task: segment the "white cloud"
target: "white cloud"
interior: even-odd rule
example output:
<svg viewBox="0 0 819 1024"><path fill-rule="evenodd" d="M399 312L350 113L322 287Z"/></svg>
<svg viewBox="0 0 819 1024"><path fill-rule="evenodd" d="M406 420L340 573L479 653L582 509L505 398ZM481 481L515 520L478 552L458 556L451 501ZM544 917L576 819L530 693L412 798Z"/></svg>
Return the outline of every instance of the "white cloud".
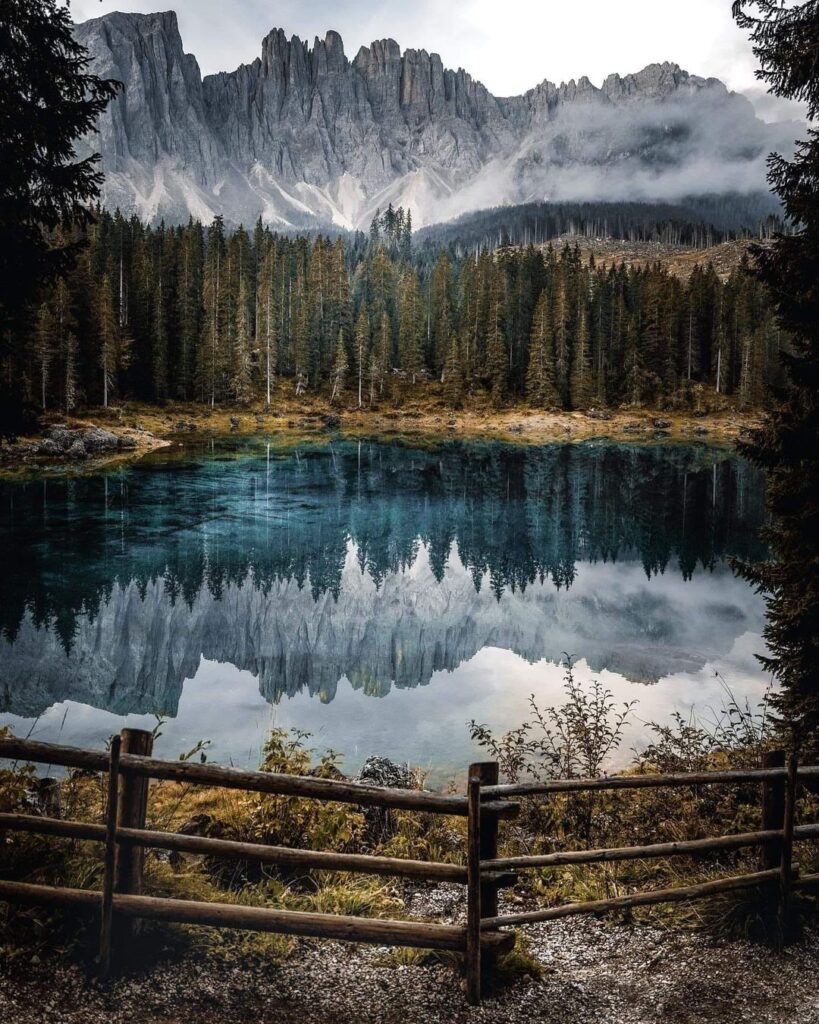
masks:
<svg viewBox="0 0 819 1024"><path fill-rule="evenodd" d="M205 74L231 69L258 56L261 39L273 26L311 40L331 28L341 32L349 56L376 38L393 37L405 48L414 47L440 52L447 66L464 68L497 95L517 95L547 78L556 82L586 75L598 85L609 72L630 73L652 62L673 61L695 74L719 77L733 90L748 92L767 120L792 115L793 110L762 94L754 77L755 61L748 40L732 21L730 0L693 0L673 5L655 0L574 0L461 0L456 4L443 4L438 0L382 0L378 4L357 0L280 0L274 5L267 0L175 0L185 47L197 56ZM157 9L156 0L69 0L73 16L78 22L114 10L146 12Z"/></svg>

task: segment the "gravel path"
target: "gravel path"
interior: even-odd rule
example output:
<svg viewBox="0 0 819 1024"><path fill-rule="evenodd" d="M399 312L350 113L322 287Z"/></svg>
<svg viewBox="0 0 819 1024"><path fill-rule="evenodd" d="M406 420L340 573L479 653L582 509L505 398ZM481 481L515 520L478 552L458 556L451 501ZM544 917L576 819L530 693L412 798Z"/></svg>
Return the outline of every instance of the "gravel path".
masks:
<svg viewBox="0 0 819 1024"><path fill-rule="evenodd" d="M385 965L386 950L303 941L283 966L264 963L184 962L153 970L149 975L103 987L89 981L82 968L64 962L0 965L0 1021L14 1024L263 1024L477 1024L658 1024L819 1024L819 935L813 934L781 956L745 943L718 944L698 935L619 926L577 919L527 928L532 952L546 968L541 979L523 978L476 1010L467 1007L452 967L438 962L428 966Z"/></svg>

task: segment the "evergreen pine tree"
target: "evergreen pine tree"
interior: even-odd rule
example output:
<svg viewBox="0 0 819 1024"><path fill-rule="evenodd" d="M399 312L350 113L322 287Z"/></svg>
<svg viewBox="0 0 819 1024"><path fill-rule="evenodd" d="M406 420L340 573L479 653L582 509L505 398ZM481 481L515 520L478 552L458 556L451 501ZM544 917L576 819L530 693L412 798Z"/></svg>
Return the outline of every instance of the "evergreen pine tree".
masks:
<svg viewBox="0 0 819 1024"><path fill-rule="evenodd" d="M198 363L203 398L213 407L221 394L226 358L226 321L225 296L227 289L225 269L225 255L224 228L222 218L217 216L208 231L207 252L203 284L203 301L204 313Z"/></svg>
<svg viewBox="0 0 819 1024"><path fill-rule="evenodd" d="M544 289L536 306L533 319L529 350L529 360L526 385L528 398L534 406L544 409L557 409L561 407L560 399L555 384L555 362L553 322L550 309L548 291Z"/></svg>
<svg viewBox="0 0 819 1024"><path fill-rule="evenodd" d="M77 339L73 332L67 331L63 346L63 383L62 404L66 415L70 414L77 404L78 398L78 381L77 364L78 344Z"/></svg>
<svg viewBox="0 0 819 1024"><path fill-rule="evenodd" d="M56 343L56 332L55 317L47 303L43 303L38 312L34 336L35 341L34 352L39 382L39 402L44 412L47 408L52 362L54 358Z"/></svg>
<svg viewBox="0 0 819 1024"><path fill-rule="evenodd" d="M587 410L591 404L594 391L594 384L592 372L590 338L586 302L580 301L575 340L573 348L571 373L570 378L570 397L571 407L576 410Z"/></svg>
<svg viewBox="0 0 819 1024"><path fill-rule="evenodd" d="M506 397L508 366L504 321L505 303L504 282L502 272L496 267L491 279L489 302L489 317L487 335L486 371L493 405L498 408L502 405Z"/></svg>
<svg viewBox="0 0 819 1024"><path fill-rule="evenodd" d="M423 312L421 306L417 277L414 269L407 269L401 278L400 295L399 326L399 355L402 369L415 384L422 367Z"/></svg>
<svg viewBox="0 0 819 1024"><path fill-rule="evenodd" d="M349 369L347 350L342 331L339 331L335 355L332 377L332 382L331 403L335 404L341 399L346 387L347 374Z"/></svg>
<svg viewBox="0 0 819 1024"><path fill-rule="evenodd" d="M120 325L119 316L114 304L111 277L106 273L101 280L96 302L96 324L99 347L99 367L102 372L102 389L103 407L107 408L112 394L116 392L120 372L128 366L130 359L130 340Z"/></svg>
<svg viewBox="0 0 819 1024"><path fill-rule="evenodd" d="M763 429L743 451L768 474L767 502L771 519L765 535L770 548L770 560L745 570L746 576L766 594L768 619L764 635L770 654L762 661L777 677L783 688L775 698L780 711L800 730L815 730L819 721L819 447L819 259L819 131L812 127L791 161L775 155L770 162L770 183L781 199L794 233L777 236L772 246L755 252L760 277L772 293L780 323L790 336L792 352L785 361L789 387ZM819 116L819 76L815 65L819 39L819 4L815 1L784 5L772 0L738 0L733 9L741 26L749 29L761 67L759 74L777 96L806 101L811 122Z"/></svg>
<svg viewBox="0 0 819 1024"><path fill-rule="evenodd" d="M354 353L354 365L357 383L358 409L363 407L364 384L370 359L370 326L369 319L366 309L362 306L356 323Z"/></svg>
<svg viewBox="0 0 819 1024"><path fill-rule="evenodd" d="M250 403L252 396L251 334L250 311L250 297L246 274L242 274L237 297L231 382L231 389L234 399L242 406Z"/></svg>
<svg viewBox="0 0 819 1024"><path fill-rule="evenodd" d="M462 408L464 386L463 377L463 369L457 332L453 330L445 310L445 323L439 326L440 331L448 330L447 352L444 364L443 375L444 394L447 402L452 409Z"/></svg>

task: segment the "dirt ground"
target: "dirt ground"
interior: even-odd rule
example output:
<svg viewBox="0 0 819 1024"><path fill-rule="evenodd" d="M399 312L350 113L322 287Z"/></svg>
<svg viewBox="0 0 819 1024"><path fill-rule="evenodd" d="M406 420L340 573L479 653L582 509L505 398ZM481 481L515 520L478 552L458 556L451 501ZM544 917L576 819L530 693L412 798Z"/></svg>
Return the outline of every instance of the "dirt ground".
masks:
<svg viewBox="0 0 819 1024"><path fill-rule="evenodd" d="M83 968L59 961L0 963L0 1019L11 1024L269 1024L546 1024L810 1024L819 1023L819 936L814 934L781 955L744 943L718 944L698 934L612 925L592 920L569 920L528 927L530 952L540 965L540 977L523 976L476 1008L468 1007L453 963L392 959L388 950L304 941L282 966L261 960L196 962L191 960L156 968L149 973L103 986L90 979Z"/></svg>

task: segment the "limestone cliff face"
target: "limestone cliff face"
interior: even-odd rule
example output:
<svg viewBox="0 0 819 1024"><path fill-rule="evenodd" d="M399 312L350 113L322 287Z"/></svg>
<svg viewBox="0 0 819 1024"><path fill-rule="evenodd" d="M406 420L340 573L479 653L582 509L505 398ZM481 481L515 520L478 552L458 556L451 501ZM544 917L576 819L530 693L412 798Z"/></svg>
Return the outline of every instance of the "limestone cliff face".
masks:
<svg viewBox="0 0 819 1024"><path fill-rule="evenodd" d="M632 76L611 75L598 90L586 77L558 86L546 81L521 97L498 99L463 70L446 70L439 55L421 50L401 51L395 40L376 41L349 60L337 32L312 45L277 29L265 36L260 57L251 64L202 79L195 57L185 54L174 13L141 15L115 13L77 25L76 36L89 50L95 72L122 81L125 88L101 119L99 135L86 141L89 148L101 151L106 174L105 203L146 218L176 221L222 214L229 223L251 222L259 216L278 227L330 224L365 228L376 209L391 202L411 207L417 226L489 206L544 199L674 198L695 191L747 191L763 187L765 154L782 137L756 119L750 104L714 79L697 78L670 64L652 65Z"/></svg>

